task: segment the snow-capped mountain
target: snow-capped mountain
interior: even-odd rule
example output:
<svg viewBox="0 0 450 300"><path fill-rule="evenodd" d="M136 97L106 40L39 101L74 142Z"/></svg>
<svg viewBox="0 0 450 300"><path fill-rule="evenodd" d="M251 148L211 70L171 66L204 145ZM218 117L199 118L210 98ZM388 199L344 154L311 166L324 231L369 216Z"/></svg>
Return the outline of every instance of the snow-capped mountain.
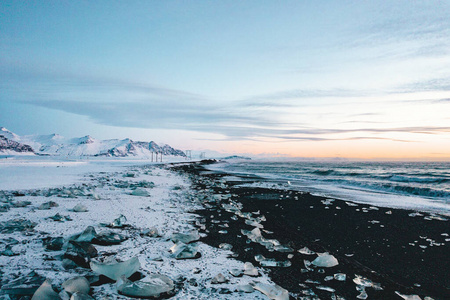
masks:
<svg viewBox="0 0 450 300"><path fill-rule="evenodd" d="M6 152L6 147L8 147L8 151L16 151L12 149L24 150L28 146L32 153L43 155L50 155L70 157L89 156L124 157L130 156L146 158L151 157L153 152L167 156L179 156L186 157L183 151L175 149L168 145L159 145L152 141L148 142L134 141L130 139L124 139L98 140L88 135L80 138L67 139L57 134L21 136L17 135L3 127L0 127L0 137L2 137L0 148L0 152ZM12 142L16 143L13 146Z"/></svg>
<svg viewBox="0 0 450 300"><path fill-rule="evenodd" d="M15 154L27 154L34 155L34 152L32 148L28 145L17 142L10 139L4 136L0 135L0 154L4 154L8 155Z"/></svg>

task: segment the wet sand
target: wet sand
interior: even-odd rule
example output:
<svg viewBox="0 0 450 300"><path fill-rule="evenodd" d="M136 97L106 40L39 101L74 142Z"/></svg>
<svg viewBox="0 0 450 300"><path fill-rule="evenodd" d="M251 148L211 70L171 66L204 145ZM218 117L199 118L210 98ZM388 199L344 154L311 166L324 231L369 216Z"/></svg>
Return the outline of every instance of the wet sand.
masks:
<svg viewBox="0 0 450 300"><path fill-rule="evenodd" d="M376 290L367 286L368 299L401 299L395 292L399 292L406 295L417 294L423 299L427 296L436 299L450 299L450 281L449 240L450 229L448 221L438 220L428 213L414 216L414 211L384 208L348 202L340 200L328 201L324 198L296 191L289 191L282 188L260 188L239 186L243 182L228 180L221 186L214 188L216 193L232 195L231 199L243 205L242 212L258 212L266 217L267 221L261 223L270 234L263 232L264 237L277 239L284 245L288 245L295 250L291 266L285 268L279 267L267 268L273 281L294 294L296 298L313 293L321 299L330 299L332 294L354 300L359 294L353 281L356 273L382 285L383 290ZM289 253L271 252L261 245L251 242L241 233L241 229L252 230L252 226L246 225L243 218L232 219L234 214L226 211L221 207L221 203L227 203L228 199L209 204L210 208L195 212L203 216L208 236L201 239L205 243L217 247L222 243L230 243L237 259L251 262L256 266L260 266L253 256L259 254L279 260L286 260ZM207 181L220 182L228 174L206 171L200 163L174 167L178 170L189 173L195 183L194 188L203 189ZM314 270L305 272L304 260L313 260L317 255L303 255L296 251L306 246L316 252L328 252L338 259L339 265L334 267ZM348 276L345 282L333 280L325 281L325 277L344 272ZM320 289L322 285L334 289L335 293ZM263 180L245 177L246 182ZM218 233L224 230L228 233Z"/></svg>

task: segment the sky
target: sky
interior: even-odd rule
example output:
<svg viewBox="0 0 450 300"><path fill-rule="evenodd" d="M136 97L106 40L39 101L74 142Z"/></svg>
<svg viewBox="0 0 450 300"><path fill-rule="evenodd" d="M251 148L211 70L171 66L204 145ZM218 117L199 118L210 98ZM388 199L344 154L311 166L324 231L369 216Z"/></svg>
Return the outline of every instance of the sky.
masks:
<svg viewBox="0 0 450 300"><path fill-rule="evenodd" d="M119 138L167 143L177 148L266 156L421 159L450 159L450 1L164 1L4 1L0 3L0 125L20 135L58 133L67 137L90 135L100 139Z"/></svg>

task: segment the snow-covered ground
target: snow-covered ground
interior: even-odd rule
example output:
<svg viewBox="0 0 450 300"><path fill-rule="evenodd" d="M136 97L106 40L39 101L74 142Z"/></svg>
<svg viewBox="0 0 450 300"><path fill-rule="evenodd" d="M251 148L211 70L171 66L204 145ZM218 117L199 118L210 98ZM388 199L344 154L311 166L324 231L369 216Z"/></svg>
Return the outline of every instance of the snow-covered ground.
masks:
<svg viewBox="0 0 450 300"><path fill-rule="evenodd" d="M14 256L0 255L0 274L3 284L32 271L52 280L53 286L59 289L64 281L75 276L88 276L94 273L88 268L65 269L61 258L66 250L54 251L45 250L42 239L48 237L63 237L67 240L71 236L82 232L89 226L93 226L96 232L112 231L127 236L127 240L117 245L102 246L94 245L99 254L97 260L112 258L122 261L135 257L139 259L141 266L139 270L144 277L152 273L166 275L179 285L177 294L172 299L268 299L258 291L250 293L236 292L236 287L252 282L271 283L269 278L260 270L261 276L255 278L247 276L233 277L230 273L230 269L243 269L244 263L229 257L231 251L214 248L199 242L200 259L176 260L168 250L175 244L170 240L172 233L193 232L197 216L191 212L203 207L196 194L198 191L191 190L189 178L169 170L162 165L149 165L148 161L99 160L95 161L71 161L37 160L21 158L0 162L0 198L1 204L9 207L0 213L0 230L7 221L15 219L26 219L37 224L32 231L18 231L10 233L0 233L0 251L5 251L9 243ZM97 299L107 296L111 299L129 299L118 294L114 283L106 283L98 286L92 286L92 296ZM108 229L101 224L108 224L121 215L125 216L129 227ZM212 284L210 280L221 272L230 282L223 284ZM143 230L156 227L162 237L151 237L142 234ZM69 216L73 221L55 221L49 218L58 213L63 216ZM78 204L87 207L87 212L75 212L71 210ZM56 202L50 209L39 209L41 205L50 201ZM222 288L234 291L230 294L222 294L218 292ZM21 190L24 195L14 194L13 190ZM214 197L206 191L202 191L206 197ZM137 189L142 195L131 195ZM15 239L19 243L11 242L10 238ZM145 191L149 196L142 196Z"/></svg>

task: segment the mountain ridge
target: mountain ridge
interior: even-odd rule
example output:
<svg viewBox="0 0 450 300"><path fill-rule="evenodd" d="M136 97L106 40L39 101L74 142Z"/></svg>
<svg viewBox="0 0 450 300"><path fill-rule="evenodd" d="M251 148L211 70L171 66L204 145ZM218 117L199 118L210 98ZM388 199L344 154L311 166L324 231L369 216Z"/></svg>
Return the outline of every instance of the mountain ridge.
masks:
<svg viewBox="0 0 450 300"><path fill-rule="evenodd" d="M41 135L32 135L20 136L10 131L4 127L0 127L0 154L6 152L10 155L15 152L20 153L26 153L40 155L62 156L77 157L75 156L131 157L129 156L147 158L152 157L155 152L167 156L176 156L187 157L182 150L176 149L167 144L163 144L159 145L153 141L148 142L144 141L134 141L128 138L120 140L121 139L98 140L89 135L78 138L67 139L57 134Z"/></svg>

